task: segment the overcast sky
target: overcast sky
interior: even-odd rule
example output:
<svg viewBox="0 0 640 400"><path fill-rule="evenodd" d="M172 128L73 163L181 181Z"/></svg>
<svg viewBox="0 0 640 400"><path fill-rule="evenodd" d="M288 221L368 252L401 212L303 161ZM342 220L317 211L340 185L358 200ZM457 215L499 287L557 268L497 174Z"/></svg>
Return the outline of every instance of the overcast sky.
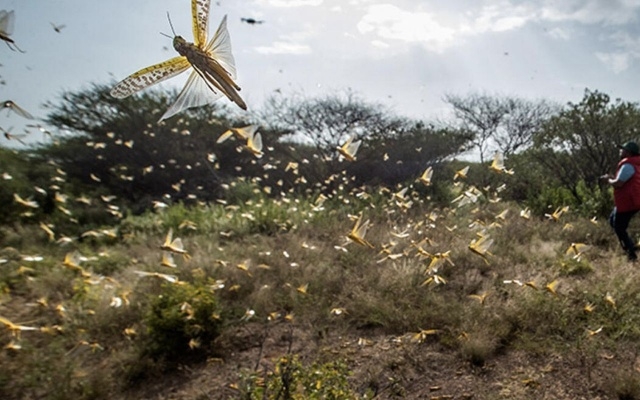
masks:
<svg viewBox="0 0 640 400"><path fill-rule="evenodd" d="M308 96L321 95L349 88L369 101L386 105L396 114L427 120L446 115L447 109L441 98L448 93L463 95L476 92L536 99L545 98L563 103L581 101L585 88L606 92L612 97L634 102L640 99L640 0L460 0L434 1L402 0L212 0L209 31L211 37L224 15L228 15L228 25L242 96L251 110L261 107L264 99L278 89L285 93L301 92ZM172 34L165 14L170 13L176 33L192 41L190 0L0 0L0 10L15 10L15 27L11 36L26 53L13 52L0 42L0 75L6 83L0 86L0 101L12 100L37 117L45 117L44 101L55 101L63 91L87 89L90 83L113 83L140 69L177 55L169 39L159 33ZM0 126L20 134L27 121L0 109ZM161 84L167 87L181 88L186 78L185 74ZM251 18L265 22L251 26L240 19ZM66 25L57 34L52 25Z"/></svg>

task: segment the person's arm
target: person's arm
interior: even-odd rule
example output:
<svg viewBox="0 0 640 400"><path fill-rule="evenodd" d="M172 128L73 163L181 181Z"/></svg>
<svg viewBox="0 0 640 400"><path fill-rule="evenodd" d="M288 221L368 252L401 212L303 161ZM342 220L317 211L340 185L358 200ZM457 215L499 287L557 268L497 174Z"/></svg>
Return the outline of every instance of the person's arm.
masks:
<svg viewBox="0 0 640 400"><path fill-rule="evenodd" d="M633 175L635 171L634 167L629 163L625 163L619 170L617 176L613 177L607 175L607 182L615 188L619 188L623 186Z"/></svg>

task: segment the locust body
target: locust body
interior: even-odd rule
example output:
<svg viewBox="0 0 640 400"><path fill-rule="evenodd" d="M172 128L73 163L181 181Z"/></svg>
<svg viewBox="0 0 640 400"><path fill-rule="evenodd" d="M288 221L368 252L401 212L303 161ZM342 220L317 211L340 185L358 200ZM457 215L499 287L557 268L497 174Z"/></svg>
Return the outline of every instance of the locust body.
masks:
<svg viewBox="0 0 640 400"><path fill-rule="evenodd" d="M186 57L190 64L195 70L205 81L210 89L214 91L217 89L244 110L248 108L237 92L241 89L233 80L230 74L214 59L193 43L188 42L180 36L176 36L173 41L173 45L176 51L182 56Z"/></svg>

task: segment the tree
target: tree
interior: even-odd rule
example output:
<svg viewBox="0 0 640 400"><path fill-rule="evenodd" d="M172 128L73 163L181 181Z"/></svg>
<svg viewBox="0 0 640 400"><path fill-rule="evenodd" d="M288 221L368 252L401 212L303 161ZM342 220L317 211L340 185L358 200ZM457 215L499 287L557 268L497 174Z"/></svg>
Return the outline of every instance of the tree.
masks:
<svg viewBox="0 0 640 400"><path fill-rule="evenodd" d="M306 98L299 95L286 96L280 95L271 97L267 100L263 113L263 119L273 126L290 133L292 140L301 139L313 145L322 157L331 158L335 156L335 149L345 141L350 135L355 135L356 139L366 139L380 137L388 137L403 129L406 121L392 115L380 105L367 103L350 91L341 94L331 94L324 97Z"/></svg>
<svg viewBox="0 0 640 400"><path fill-rule="evenodd" d="M506 113L503 119L503 123L495 133L494 139L499 150L507 157L529 147L533 142L533 137L549 119L559 111L559 106L544 100L532 101L524 99L514 98L509 98L502 99L506 104Z"/></svg>
<svg viewBox="0 0 640 400"><path fill-rule="evenodd" d="M619 99L612 103L609 96L603 93L586 89L583 99L578 104L568 103L567 107L548 121L535 137L533 151L538 161L547 168L548 173L558 177L563 184L575 190L577 183L582 180L589 184L595 184L599 176L615 167L619 159L619 151L615 145L631 140L637 140L640 126L640 110L637 103L625 102Z"/></svg>
<svg viewBox="0 0 640 400"><path fill-rule="evenodd" d="M355 163L349 167L349 172L357 177L357 183L391 186L410 180L415 180L428 166L435 167L445 161L461 153L471 138L470 132L462 130L456 130L446 127L438 127L415 121L408 122L405 127L392 136L373 139L368 142L366 147L361 150L362 158L360 162Z"/></svg>
<svg viewBox="0 0 640 400"><path fill-rule="evenodd" d="M233 171L237 162L253 158L247 152L238 153L233 150L234 143L218 145L215 140L230 127L243 125L245 121L234 119L223 106L214 105L192 109L161 123L156 122L164 110L169 106L171 95L158 90L148 90L125 99L116 99L109 95L110 86L94 84L89 89L76 92L67 92L62 95L60 103L46 105L51 110L45 122L71 133L57 138L53 144L41 147L38 151L43 157L56 160L71 177L83 183L106 188L113 194L120 196L133 203L142 203L142 207L157 199L187 200L191 199L210 200L220 195L220 183ZM215 165L225 166L219 169Z"/></svg>
<svg viewBox="0 0 640 400"><path fill-rule="evenodd" d="M335 173L346 171L355 185L366 184L377 184L392 185L413 177L429 165L435 164L463 150L470 137L463 129L439 128L406 118L396 116L380 105L365 102L351 91L345 93L313 98L306 98L298 95L288 96L279 95L268 98L262 117L278 131L288 132L287 140L300 143L297 147L307 151L298 151L296 155L309 154L309 146L315 151L313 158L307 157L304 169L313 182L319 185ZM362 141L355 163L340 163L336 149L351 136ZM295 158L296 154L289 154Z"/></svg>
<svg viewBox="0 0 640 400"><path fill-rule="evenodd" d="M444 100L452 106L457 126L473 133L474 136L470 143L478 151L480 162L484 163L493 149L499 149L506 157L526 148L532 144L533 136L545 121L557 111L557 107L553 104L543 100L537 101L531 101L519 98L490 96L486 94L472 94L464 97L451 94L447 94Z"/></svg>

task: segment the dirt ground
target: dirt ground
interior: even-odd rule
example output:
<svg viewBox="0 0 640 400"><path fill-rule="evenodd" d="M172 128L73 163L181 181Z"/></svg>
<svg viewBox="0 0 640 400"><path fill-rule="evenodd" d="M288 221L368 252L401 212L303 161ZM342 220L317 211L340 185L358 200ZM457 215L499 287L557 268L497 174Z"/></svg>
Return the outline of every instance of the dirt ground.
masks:
<svg viewBox="0 0 640 400"><path fill-rule="evenodd" d="M473 365L461 357L460 352L450 348L445 348L435 340L417 344L402 338L380 335L327 335L320 339L312 329L292 328L284 325L272 328L266 333L259 324L246 326L221 339L234 351L200 364L182 368L177 372L152 381L147 381L118 398L125 399L241 399L240 391L235 388L241 371L268 370L273 368L274 360L289 353L297 354L302 361L341 359L346 361L353 373L349 380L360 394L368 389L375 394L375 399L390 399L394 398L442 400L447 399L592 399L638 398L621 396L615 388L616 376L622 370L637 373L639 362L636 353L618 354L600 352L587 357L576 351L567 351L567 356L531 356L524 352L510 351L494 355L481 366Z"/></svg>

